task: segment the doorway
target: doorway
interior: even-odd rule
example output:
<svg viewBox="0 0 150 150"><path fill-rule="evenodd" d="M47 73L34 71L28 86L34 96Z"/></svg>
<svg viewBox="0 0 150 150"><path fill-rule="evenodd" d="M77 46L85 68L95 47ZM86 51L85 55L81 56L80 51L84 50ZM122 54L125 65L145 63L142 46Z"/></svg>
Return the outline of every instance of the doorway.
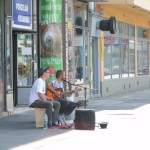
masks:
<svg viewBox="0 0 150 150"><path fill-rule="evenodd" d="M37 77L37 44L36 33L15 33L14 31L13 35L13 39L14 39L13 43L14 55L14 73L15 71L14 78L14 97L15 103L14 101L15 106L18 105L24 105L28 104L29 97L32 84Z"/></svg>

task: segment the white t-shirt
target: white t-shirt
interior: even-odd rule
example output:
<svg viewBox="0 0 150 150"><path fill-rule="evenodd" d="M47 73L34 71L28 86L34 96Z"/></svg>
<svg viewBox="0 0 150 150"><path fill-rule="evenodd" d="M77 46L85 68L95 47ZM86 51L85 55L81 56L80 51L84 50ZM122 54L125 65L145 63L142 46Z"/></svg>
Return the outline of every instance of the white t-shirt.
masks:
<svg viewBox="0 0 150 150"><path fill-rule="evenodd" d="M35 101L40 99L39 94L38 96L38 92L41 93L45 94L46 92L46 83L42 78L38 78L38 80L37 78L33 84L30 94L29 101L29 105L30 105Z"/></svg>

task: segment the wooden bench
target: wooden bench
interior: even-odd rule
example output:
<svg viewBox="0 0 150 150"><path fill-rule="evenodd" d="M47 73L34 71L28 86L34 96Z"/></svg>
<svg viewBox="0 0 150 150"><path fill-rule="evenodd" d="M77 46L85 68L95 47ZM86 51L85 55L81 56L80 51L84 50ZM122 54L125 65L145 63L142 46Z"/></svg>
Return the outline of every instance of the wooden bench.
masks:
<svg viewBox="0 0 150 150"><path fill-rule="evenodd" d="M45 108L34 108L35 114L35 118L36 128L40 128L44 127L44 117L46 110Z"/></svg>

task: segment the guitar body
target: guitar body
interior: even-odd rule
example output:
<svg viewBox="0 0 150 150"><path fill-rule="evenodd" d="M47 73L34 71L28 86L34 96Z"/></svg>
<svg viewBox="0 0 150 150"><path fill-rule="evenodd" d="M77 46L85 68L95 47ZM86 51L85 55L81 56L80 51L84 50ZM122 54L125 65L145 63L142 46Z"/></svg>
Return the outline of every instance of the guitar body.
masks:
<svg viewBox="0 0 150 150"><path fill-rule="evenodd" d="M46 94L50 99L51 97L52 101L56 101L55 100L56 95L50 90L48 89L46 90ZM56 92L60 93L60 98L63 98L63 93L62 95L63 91L60 87L59 89L55 89Z"/></svg>

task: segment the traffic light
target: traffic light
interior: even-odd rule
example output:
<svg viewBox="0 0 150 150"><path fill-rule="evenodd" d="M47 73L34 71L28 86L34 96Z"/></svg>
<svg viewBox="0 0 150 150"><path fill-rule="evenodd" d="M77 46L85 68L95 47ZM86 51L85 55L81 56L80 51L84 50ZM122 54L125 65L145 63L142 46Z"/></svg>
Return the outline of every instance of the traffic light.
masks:
<svg viewBox="0 0 150 150"><path fill-rule="evenodd" d="M116 30L116 21L115 17L110 17L110 19L108 20L100 20L98 24L98 29L102 30L103 31L110 31L111 34L115 34Z"/></svg>

